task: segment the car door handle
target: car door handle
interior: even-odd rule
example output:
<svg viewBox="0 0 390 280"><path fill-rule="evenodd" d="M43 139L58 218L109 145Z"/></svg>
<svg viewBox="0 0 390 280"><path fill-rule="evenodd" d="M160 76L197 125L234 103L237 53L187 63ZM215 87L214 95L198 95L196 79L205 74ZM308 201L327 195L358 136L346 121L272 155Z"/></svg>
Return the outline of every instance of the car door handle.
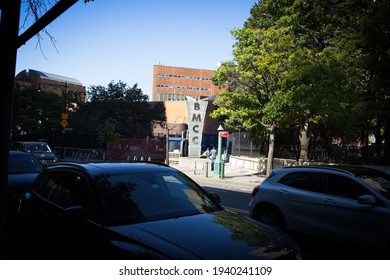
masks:
<svg viewBox="0 0 390 280"><path fill-rule="evenodd" d="M280 191L278 192L284 196L288 195L288 191L284 190L278 190Z"/></svg>

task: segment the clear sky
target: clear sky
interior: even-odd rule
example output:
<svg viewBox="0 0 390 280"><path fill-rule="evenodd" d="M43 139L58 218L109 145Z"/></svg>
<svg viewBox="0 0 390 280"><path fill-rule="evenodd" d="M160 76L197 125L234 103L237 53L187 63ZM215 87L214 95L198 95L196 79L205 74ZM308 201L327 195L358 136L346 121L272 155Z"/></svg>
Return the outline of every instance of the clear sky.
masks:
<svg viewBox="0 0 390 280"><path fill-rule="evenodd" d="M162 65L215 70L219 62L232 59L232 46L235 42L231 35L230 30L236 27L241 27L248 18L255 0L97 0L86 4L80 0L46 29L56 41L55 48L44 34L40 51L36 36L19 48L17 57L16 74L25 69L32 69L77 79L87 87L94 85L106 86L111 82L123 81L129 86L136 84L146 94L151 96L153 76L153 65L162 64ZM23 7L20 21L24 20Z"/></svg>

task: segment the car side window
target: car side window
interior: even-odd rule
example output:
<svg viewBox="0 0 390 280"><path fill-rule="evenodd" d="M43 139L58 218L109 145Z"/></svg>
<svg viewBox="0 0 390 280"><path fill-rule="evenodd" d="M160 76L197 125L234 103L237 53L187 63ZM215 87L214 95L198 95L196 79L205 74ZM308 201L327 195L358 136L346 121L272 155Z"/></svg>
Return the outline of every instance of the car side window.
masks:
<svg viewBox="0 0 390 280"><path fill-rule="evenodd" d="M279 182L279 183L292 187L303 190L322 193L326 193L326 187L324 183L323 177L324 177L322 173L316 172L291 172L282 178Z"/></svg>
<svg viewBox="0 0 390 280"><path fill-rule="evenodd" d="M88 218L95 221L97 217L95 205L93 201L93 197L87 180L81 175L75 172L70 172L65 171L61 172L53 172L49 173L45 180L35 189L35 192L42 197L55 204L65 209L74 206L81 206L83 207Z"/></svg>
<svg viewBox="0 0 390 280"><path fill-rule="evenodd" d="M329 174L328 177L328 184L329 194L336 195L338 196L352 199L357 200L359 196L371 194L369 191L357 182L349 178L342 176L333 174Z"/></svg>

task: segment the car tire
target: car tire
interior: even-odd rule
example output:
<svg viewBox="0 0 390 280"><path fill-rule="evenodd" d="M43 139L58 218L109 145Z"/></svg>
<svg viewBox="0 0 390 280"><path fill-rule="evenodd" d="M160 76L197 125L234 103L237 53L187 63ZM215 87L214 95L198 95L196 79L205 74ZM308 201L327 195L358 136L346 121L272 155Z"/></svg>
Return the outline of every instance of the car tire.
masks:
<svg viewBox="0 0 390 280"><path fill-rule="evenodd" d="M254 216L255 219L267 225L271 226L280 230L285 231L286 227L285 222L283 216L277 208L273 207L265 207L258 209L258 210Z"/></svg>

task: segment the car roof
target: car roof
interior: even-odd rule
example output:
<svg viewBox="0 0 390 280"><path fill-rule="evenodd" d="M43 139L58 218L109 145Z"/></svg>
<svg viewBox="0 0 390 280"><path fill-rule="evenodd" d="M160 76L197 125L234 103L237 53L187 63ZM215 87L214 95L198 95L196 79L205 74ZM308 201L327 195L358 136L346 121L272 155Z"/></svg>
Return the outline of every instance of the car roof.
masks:
<svg viewBox="0 0 390 280"><path fill-rule="evenodd" d="M9 155L16 156L23 156L27 155L30 156L34 156L30 153L25 151L13 150L9 150Z"/></svg>
<svg viewBox="0 0 390 280"><path fill-rule="evenodd" d="M52 165L47 168L48 170L59 169L78 169L89 173L95 175L108 173L115 174L119 174L129 172L154 172L171 171L175 170L175 169L165 164L156 162L143 161L135 162L91 162L85 163L67 162L63 162L57 163Z"/></svg>
<svg viewBox="0 0 390 280"><path fill-rule="evenodd" d="M324 171L328 170L329 171L333 171L346 173L350 175L356 176L369 175L379 175L388 178L390 178L390 174L372 167L365 166L351 165L309 165L307 166L291 166L279 168L279 170L286 170L311 171L316 171L320 170Z"/></svg>
<svg viewBox="0 0 390 280"><path fill-rule="evenodd" d="M47 142L41 141L16 141L12 143L25 144L47 144Z"/></svg>

